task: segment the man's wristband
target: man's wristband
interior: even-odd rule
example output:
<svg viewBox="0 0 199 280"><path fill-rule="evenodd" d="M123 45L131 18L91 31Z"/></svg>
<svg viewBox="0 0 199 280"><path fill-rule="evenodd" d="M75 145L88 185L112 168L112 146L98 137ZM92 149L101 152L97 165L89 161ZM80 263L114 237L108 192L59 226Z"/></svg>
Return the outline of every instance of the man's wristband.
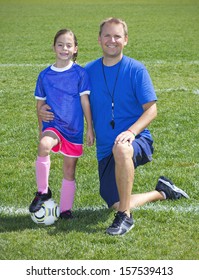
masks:
<svg viewBox="0 0 199 280"><path fill-rule="evenodd" d="M134 132L130 129L126 130L129 131L135 136L133 137L136 137L136 133Z"/></svg>

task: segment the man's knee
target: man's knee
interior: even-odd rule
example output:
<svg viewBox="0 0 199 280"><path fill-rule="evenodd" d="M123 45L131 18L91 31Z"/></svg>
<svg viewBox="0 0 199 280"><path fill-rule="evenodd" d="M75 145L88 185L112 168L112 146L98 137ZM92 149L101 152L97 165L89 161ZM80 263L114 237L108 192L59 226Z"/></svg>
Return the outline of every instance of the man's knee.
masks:
<svg viewBox="0 0 199 280"><path fill-rule="evenodd" d="M133 149L132 145L129 145L129 143L121 143L117 144L114 144L112 151L114 156L115 161L124 159L128 159L133 157Z"/></svg>

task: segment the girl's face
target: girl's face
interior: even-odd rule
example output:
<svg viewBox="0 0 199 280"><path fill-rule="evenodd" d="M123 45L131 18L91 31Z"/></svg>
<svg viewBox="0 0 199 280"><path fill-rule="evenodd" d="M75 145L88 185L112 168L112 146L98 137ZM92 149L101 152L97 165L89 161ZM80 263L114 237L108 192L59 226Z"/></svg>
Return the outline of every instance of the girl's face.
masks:
<svg viewBox="0 0 199 280"><path fill-rule="evenodd" d="M53 46L54 51L56 55L56 62L58 65L56 66L63 65L67 65L72 59L74 54L78 52L77 51L78 48L75 44L73 35L69 33L67 33L59 36L56 41L55 46Z"/></svg>

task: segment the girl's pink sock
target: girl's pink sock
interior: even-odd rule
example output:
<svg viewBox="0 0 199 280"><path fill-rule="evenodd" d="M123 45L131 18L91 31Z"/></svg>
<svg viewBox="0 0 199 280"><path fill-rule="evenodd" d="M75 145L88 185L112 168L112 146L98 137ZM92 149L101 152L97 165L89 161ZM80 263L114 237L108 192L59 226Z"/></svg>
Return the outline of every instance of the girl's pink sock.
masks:
<svg viewBox="0 0 199 280"><path fill-rule="evenodd" d="M39 192L43 194L44 193L48 193L48 181L50 169L50 156L40 157L38 155L36 162L36 179L38 191Z"/></svg>
<svg viewBox="0 0 199 280"><path fill-rule="evenodd" d="M61 191L60 204L60 211L61 213L68 210L72 209L76 188L75 180L71 181L64 179L63 178Z"/></svg>

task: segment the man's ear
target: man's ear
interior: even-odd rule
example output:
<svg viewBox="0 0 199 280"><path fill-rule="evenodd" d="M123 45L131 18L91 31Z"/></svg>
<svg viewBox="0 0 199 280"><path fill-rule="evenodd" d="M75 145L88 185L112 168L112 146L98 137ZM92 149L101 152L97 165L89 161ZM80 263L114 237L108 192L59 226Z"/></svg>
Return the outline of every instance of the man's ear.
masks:
<svg viewBox="0 0 199 280"><path fill-rule="evenodd" d="M98 36L98 44L101 45L101 38L102 37Z"/></svg>
<svg viewBox="0 0 199 280"><path fill-rule="evenodd" d="M126 34L125 38L125 42L124 45L126 46L128 43L128 36Z"/></svg>

